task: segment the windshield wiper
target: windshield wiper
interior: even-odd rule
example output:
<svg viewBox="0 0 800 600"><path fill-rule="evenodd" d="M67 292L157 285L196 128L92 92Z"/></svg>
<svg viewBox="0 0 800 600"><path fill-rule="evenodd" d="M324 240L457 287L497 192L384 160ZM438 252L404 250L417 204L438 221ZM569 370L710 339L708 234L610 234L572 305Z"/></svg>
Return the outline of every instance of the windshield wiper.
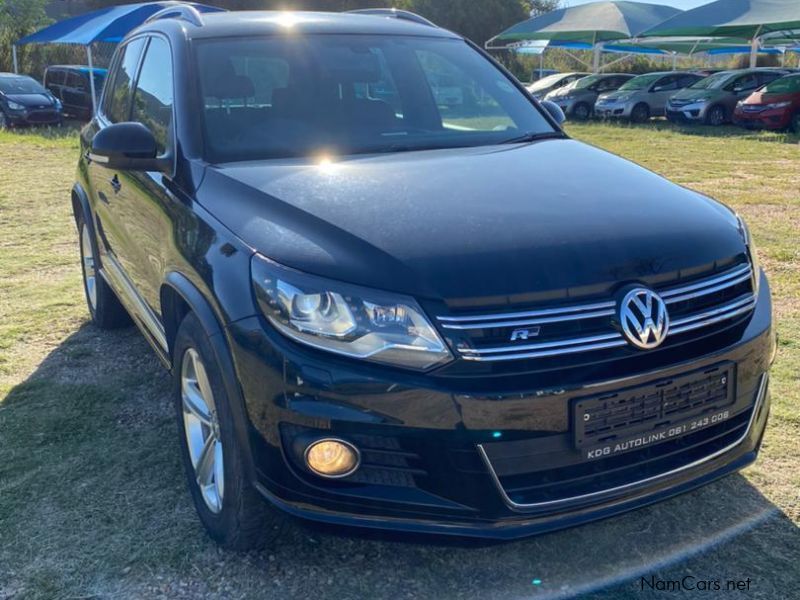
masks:
<svg viewBox="0 0 800 600"><path fill-rule="evenodd" d="M527 132L518 136L499 142L501 144L510 144L531 142L546 139L559 139L568 137L563 132L553 131L551 132Z"/></svg>

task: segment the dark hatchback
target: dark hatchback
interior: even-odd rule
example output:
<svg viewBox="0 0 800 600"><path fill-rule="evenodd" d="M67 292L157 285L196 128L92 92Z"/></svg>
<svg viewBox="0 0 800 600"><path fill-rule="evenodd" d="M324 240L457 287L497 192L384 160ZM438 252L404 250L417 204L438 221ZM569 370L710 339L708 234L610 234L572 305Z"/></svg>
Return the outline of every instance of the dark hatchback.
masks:
<svg viewBox="0 0 800 600"><path fill-rule="evenodd" d="M8 73L0 73L0 129L8 127L31 125L60 125L63 120L62 107L60 101L34 79L27 76Z"/></svg>
<svg viewBox="0 0 800 600"><path fill-rule="evenodd" d="M611 154L572 140L518 82L467 40L406 14L224 13L202 16L185 7L160 16L129 35L117 49L99 114L82 132L82 154L72 200L80 235L86 297L95 324L112 328L133 319L173 375L177 423L189 487L200 518L215 540L233 548L258 545L278 531L283 512L330 523L508 539L601 518L685 492L754 462L769 412L768 372L775 350L770 292L745 225L730 209ZM459 94L435 89L444 81Z"/></svg>

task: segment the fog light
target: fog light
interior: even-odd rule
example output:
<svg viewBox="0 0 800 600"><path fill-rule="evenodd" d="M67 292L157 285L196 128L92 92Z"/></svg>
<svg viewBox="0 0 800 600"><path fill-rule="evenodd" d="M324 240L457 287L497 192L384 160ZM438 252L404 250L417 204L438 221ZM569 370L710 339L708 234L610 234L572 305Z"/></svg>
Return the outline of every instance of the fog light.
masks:
<svg viewBox="0 0 800 600"><path fill-rule="evenodd" d="M313 472L323 477L332 478L341 478L351 474L359 467L360 457L358 450L351 444L343 440L327 438L315 441L306 448L305 455L306 464Z"/></svg>

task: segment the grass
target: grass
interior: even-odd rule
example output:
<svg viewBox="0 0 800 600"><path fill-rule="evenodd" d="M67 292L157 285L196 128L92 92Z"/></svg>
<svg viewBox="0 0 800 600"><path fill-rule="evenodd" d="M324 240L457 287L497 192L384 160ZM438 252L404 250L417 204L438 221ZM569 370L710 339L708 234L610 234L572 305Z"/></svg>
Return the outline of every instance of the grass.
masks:
<svg viewBox="0 0 800 600"><path fill-rule="evenodd" d="M104 333L89 325L81 289L76 236L68 199L78 151L75 129L0 134L0 466L0 598L197 597L482 597L566 596L582 592L598 597L662 597L639 589L639 576L754 578L750 598L789 597L800 583L797 567L800 515L800 384L800 199L797 182L800 154L797 138L780 134L678 129L664 124L637 127L591 124L569 126L571 135L631 159L678 182L728 203L748 219L773 287L780 345L772 382L773 410L760 461L741 475L734 476L690 494L619 517L579 528L503 545L448 544L440 540L340 534L331 530L298 526L280 547L244 555L222 552L206 539L194 514L182 480L167 377L135 329Z"/></svg>

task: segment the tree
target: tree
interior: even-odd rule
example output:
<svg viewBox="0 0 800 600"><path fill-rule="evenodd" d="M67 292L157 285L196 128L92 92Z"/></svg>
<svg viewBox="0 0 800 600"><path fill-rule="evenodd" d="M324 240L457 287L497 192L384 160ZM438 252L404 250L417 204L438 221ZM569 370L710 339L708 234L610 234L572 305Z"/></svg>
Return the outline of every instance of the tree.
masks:
<svg viewBox="0 0 800 600"><path fill-rule="evenodd" d="M12 44L17 40L37 30L49 22L45 10L48 0L0 0L0 70L12 71Z"/></svg>

